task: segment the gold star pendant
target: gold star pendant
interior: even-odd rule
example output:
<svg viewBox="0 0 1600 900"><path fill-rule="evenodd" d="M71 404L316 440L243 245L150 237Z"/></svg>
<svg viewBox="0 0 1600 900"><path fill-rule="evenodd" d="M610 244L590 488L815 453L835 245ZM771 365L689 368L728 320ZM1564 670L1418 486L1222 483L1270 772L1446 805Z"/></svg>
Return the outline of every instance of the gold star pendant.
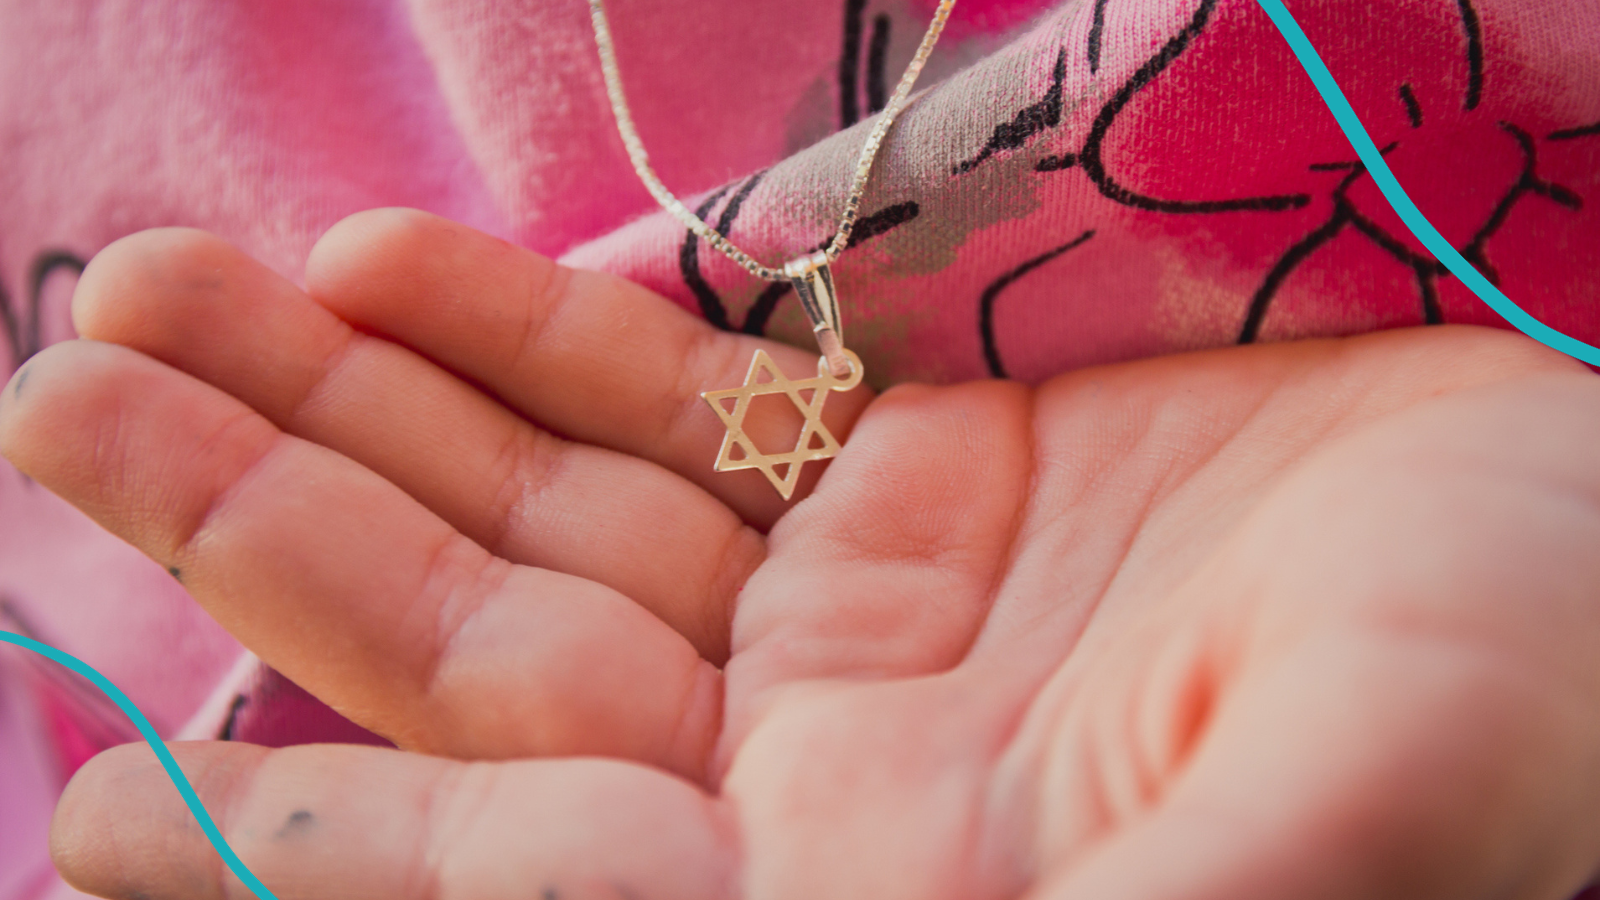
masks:
<svg viewBox="0 0 1600 900"><path fill-rule="evenodd" d="M790 498L797 484L801 465L806 462L834 457L841 450L840 444L820 419L828 392L850 390L862 381L863 369L860 359L851 351L843 350L851 365L850 374L843 379L831 375L826 358L818 358L818 377L802 380L788 379L764 350L756 350L744 383L738 388L704 392L700 394L723 421L726 431L714 469L719 472L755 468L761 471L785 500ZM754 397L780 393L788 396L805 418L793 452L764 455L744 432L744 421ZM767 382L758 380L763 372L771 377ZM736 459L732 454L736 447L743 455ZM787 468L781 477L775 469L781 466ZM734 401L731 411L724 403L730 399ZM809 400L801 396L808 391L812 394Z"/></svg>

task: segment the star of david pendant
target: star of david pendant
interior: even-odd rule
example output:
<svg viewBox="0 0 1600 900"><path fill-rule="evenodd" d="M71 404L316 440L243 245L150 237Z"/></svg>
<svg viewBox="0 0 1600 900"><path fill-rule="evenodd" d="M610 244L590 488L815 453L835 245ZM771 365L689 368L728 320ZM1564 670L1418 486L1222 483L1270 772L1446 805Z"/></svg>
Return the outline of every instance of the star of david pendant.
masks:
<svg viewBox="0 0 1600 900"><path fill-rule="evenodd" d="M826 357L819 357L817 377L791 381L764 350L756 350L743 385L737 388L704 392L700 395L715 411L727 429L714 468L718 473L752 468L760 469L784 500L790 499L798 482L801 466L808 461L830 458L838 454L841 446L822 421L821 416L827 396L832 391L845 391L856 387L863 378L863 365L854 352L838 348L849 363L849 372L842 378L834 375ZM757 396L782 393L788 396L805 418L794 449L787 453L763 454L744 431L744 420L753 399ZM731 410L723 404L730 399L734 401ZM759 380L764 372L771 380ZM779 467L786 469L782 475L775 470ZM738 459L732 455L736 450L741 454ZM809 399L801 396L809 391Z"/></svg>

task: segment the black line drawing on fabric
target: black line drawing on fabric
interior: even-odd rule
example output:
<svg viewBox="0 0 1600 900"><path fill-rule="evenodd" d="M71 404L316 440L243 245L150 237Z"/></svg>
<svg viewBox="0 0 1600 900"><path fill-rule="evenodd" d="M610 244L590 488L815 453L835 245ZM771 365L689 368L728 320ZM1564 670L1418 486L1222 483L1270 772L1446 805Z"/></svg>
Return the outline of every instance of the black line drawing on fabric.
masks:
<svg viewBox="0 0 1600 900"><path fill-rule="evenodd" d="M1471 0L1457 0L1463 28L1465 32L1468 79L1464 108L1469 111L1477 108L1482 98L1484 79L1484 66L1483 43L1480 20Z"/></svg>
<svg viewBox="0 0 1600 900"><path fill-rule="evenodd" d="M700 238L691 230L686 229L684 241L680 246L679 261L680 272L684 282L696 299L703 317L714 326L723 330L731 330L725 307L718 296L705 279L700 269L699 258ZM703 222L717 202L732 189L732 185L725 185L708 196L694 212Z"/></svg>
<svg viewBox="0 0 1600 900"><path fill-rule="evenodd" d="M1066 51L1064 47L1058 54L1052 74L1052 84L1042 99L1021 109L1008 121L995 126L988 140L975 156L956 165L952 170L952 175L961 175L970 172L999 152L1021 148L1033 137L1060 124L1063 110L1063 87L1066 69Z"/></svg>
<svg viewBox="0 0 1600 900"><path fill-rule="evenodd" d="M237 727L238 718L242 710L249 702L249 697L243 693L239 693L233 698L224 722L219 731L217 739L223 741L232 741Z"/></svg>
<svg viewBox="0 0 1600 900"><path fill-rule="evenodd" d="M1409 83L1402 83L1398 89L1398 95L1406 108L1408 119L1412 128L1420 128L1423 123L1421 107Z"/></svg>
<svg viewBox="0 0 1600 900"><path fill-rule="evenodd" d="M744 322L739 330L743 333L758 336L764 336L767 325L778 304L793 289L788 282L772 282L760 293L747 311Z"/></svg>
<svg viewBox="0 0 1600 900"><path fill-rule="evenodd" d="M1459 251L1488 281L1499 286L1499 273L1488 258L1486 252L1487 242L1502 227L1513 208L1527 194L1537 194L1573 211L1582 210L1583 199L1571 189L1544 180L1537 173L1538 158L1534 139L1527 131L1507 122L1499 122L1500 127L1516 140L1523 155L1523 167L1519 178L1502 197L1485 223L1475 234L1467 246Z"/></svg>
<svg viewBox="0 0 1600 900"><path fill-rule="evenodd" d="M910 221L920 215L920 206L914 201L908 201L887 207L859 220L847 243L848 249ZM768 285L747 310L744 322L739 330L743 333L758 336L764 336L767 325L779 302L791 292L791 285L786 282L775 282ZM826 248L824 244L814 248L820 250Z"/></svg>
<svg viewBox="0 0 1600 900"><path fill-rule="evenodd" d="M1100 65L1103 35L1105 22L1105 13L1108 0L1095 0L1091 29L1088 35L1086 53L1090 66L1091 73L1097 73Z"/></svg>
<svg viewBox="0 0 1600 900"><path fill-rule="evenodd" d="M1303 208L1311 199L1306 194L1213 201L1175 201L1147 197L1122 187L1108 172L1101 154L1104 140L1122 109L1145 87L1170 66L1206 28L1219 0L1202 0L1187 24L1129 78L1100 110L1080 151L1047 158L1036 164L1036 171L1049 172L1072 167L1064 163L1071 158L1109 199L1124 205L1172 213L1203 213L1239 210L1278 210ZM1017 148L1044 128L1020 132L1020 123L1036 121L1036 108L1060 107L1060 77L1056 77L1044 99L1018 112L1011 122L1000 124L982 152L956 167L955 175L968 173L1000 150ZM1481 100L1483 77L1483 49L1480 23L1470 0L1457 0L1466 37L1466 59L1468 70L1467 109L1475 108ZM1109 0L1096 0L1087 49L1092 71L1097 71L1102 48L1105 8ZM1414 123L1420 125L1421 111L1408 84L1400 89ZM1064 54L1057 62L1057 72L1064 71ZM1050 125L1059 125L1059 111Z"/></svg>
<svg viewBox="0 0 1600 900"><path fill-rule="evenodd" d="M861 121L861 92L866 89L867 115L879 114L890 101L890 83L888 79L888 60L893 23L887 13L878 13L872 20L872 35L867 42L867 58L863 65L861 57L861 31L866 29L867 0L845 0L845 33L838 44L838 128L844 130Z"/></svg>
<svg viewBox="0 0 1600 900"><path fill-rule="evenodd" d="M1288 276L1315 251L1350 226L1415 273L1424 324L1443 324L1444 318L1438 301L1437 281L1451 274L1430 254L1415 251L1355 209L1348 197L1349 188L1368 172L1359 161L1315 164L1310 168L1320 171L1347 169L1349 173L1333 191L1334 209L1328 220L1294 244L1276 261L1253 297L1237 340L1241 345L1256 341L1272 300ZM1499 285L1499 275L1486 253L1489 240L1502 228L1512 210L1527 194L1542 196L1570 210L1582 209L1583 199L1568 188L1544 180L1537 173L1538 158L1534 140L1526 130L1502 121L1499 127L1517 142L1524 160L1517 179L1500 198L1485 222L1458 252L1492 283ZM1380 150L1385 155L1397 148L1397 141Z"/></svg>
<svg viewBox="0 0 1600 900"><path fill-rule="evenodd" d="M75 254L60 250L46 250L37 255L30 267L26 305L21 311L16 308L0 282L0 325L5 329L13 371L42 349L42 330L41 313L43 289L49 277L59 269L68 269L81 276L87 263Z"/></svg>
<svg viewBox="0 0 1600 900"><path fill-rule="evenodd" d="M1368 171L1363 164L1355 163L1315 163L1309 168L1314 171L1350 170L1333 190L1334 210L1326 222L1289 247L1269 271L1253 297L1237 342L1246 345L1255 341L1272 300L1287 277L1316 250L1338 235L1348 225L1352 224L1359 214L1347 198L1348 189ZM1385 155L1395 149L1396 144L1391 144L1379 151ZM1402 245L1402 261L1410 263L1409 254Z"/></svg>
<svg viewBox="0 0 1600 900"><path fill-rule="evenodd" d="M1104 142L1117 118L1135 95L1168 68L1206 27L1218 0L1202 0L1186 25L1136 71L1100 109L1080 150L1051 155L1037 161L1033 169L1041 174L1081 168L1102 195L1122 205L1168 213L1198 214L1245 210L1274 212L1303 208L1311 202L1308 194L1241 198L1209 201L1173 201L1144 196L1121 186L1108 172L1101 154ZM1011 121L997 126L988 143L975 157L956 166L952 175L966 174L1002 150L1017 149L1046 128L1025 129L1025 124L1043 123L1049 115L1048 127L1060 125L1066 47L1060 50L1047 96L1016 113ZM1005 370L993 331L993 304L995 298L1016 276L991 284L979 299L980 335L990 373L1003 378ZM1107 0L1096 0L1087 48L1092 70L1097 71L1102 45ZM1013 272L1026 273L1029 260Z"/></svg>
<svg viewBox="0 0 1600 900"><path fill-rule="evenodd" d="M857 123L861 118L859 101L861 44L867 0L846 0L844 8L843 33L837 71L837 80L839 93L840 129L845 129Z"/></svg>
<svg viewBox="0 0 1600 900"><path fill-rule="evenodd" d="M1136 94L1168 68L1208 26L1218 0L1201 0L1187 24L1133 74L1101 108L1079 151L1054 154L1035 161L1034 170L1042 174L1080 168L1102 195L1122 205L1154 211L1184 214L1250 210L1275 212L1305 208L1311 201L1310 193L1213 201L1178 201L1144 196L1119 184L1101 156L1106 137L1118 117ZM1246 312L1239 343L1256 341L1271 301L1290 274L1321 247L1349 226L1413 271L1424 322L1443 322L1437 288L1438 279L1450 275L1431 255L1417 252L1360 213L1348 197L1349 188L1367 173L1358 162L1312 163L1310 170L1350 172L1332 191L1334 210L1328 219L1290 245L1266 273ZM1568 188L1545 181L1537 173L1537 155L1532 136L1512 123L1500 123L1503 130L1520 144L1524 162L1521 173L1496 204L1488 219L1460 252L1492 281L1499 277L1486 253L1488 242L1505 223L1512 209L1526 196L1539 195L1570 209L1581 209L1582 199ZM1471 0L1455 0L1463 32L1466 87L1462 105L1470 112L1481 105L1485 88L1484 42L1481 21ZM1092 71L1098 71L1103 45L1107 0L1096 0L1086 50ZM980 329L991 372L1004 372L995 349L991 311L980 308ZM1413 129L1423 127L1423 110L1410 83L1399 85L1397 93ZM1589 125L1550 132L1548 140L1570 140L1600 134L1600 121ZM958 167L954 174L965 174L994 155L987 146L984 152ZM987 290L979 307L994 300ZM1032 106L1017 114L1019 122Z"/></svg>
<svg viewBox="0 0 1600 900"><path fill-rule="evenodd" d="M864 88L867 115L877 114L886 107L889 96L887 60L892 33L892 20L888 14L880 13L874 16L864 64L862 58L862 38L868 0L846 0L843 12L844 21L840 56L837 66L837 77L841 131L855 124L862 119L862 92Z"/></svg>
<svg viewBox="0 0 1600 900"><path fill-rule="evenodd" d="M1035 164L1034 170L1041 173L1059 171L1075 167L1078 161L1077 154L1070 152L1044 157Z"/></svg>
<svg viewBox="0 0 1600 900"><path fill-rule="evenodd" d="M1347 198L1349 187L1367 171L1358 163L1331 163L1311 166L1314 171L1348 167L1352 172L1333 191L1334 212L1324 224L1292 245L1272 267L1251 301L1237 341L1242 344L1255 342L1273 297L1289 274L1321 246L1349 225L1415 272L1424 324L1443 324L1444 318L1438 301L1437 280L1452 274L1430 254L1416 252L1356 211ZM1492 284L1499 285L1499 273L1488 257L1487 243L1504 225L1514 207L1529 194L1541 196L1574 211L1582 208L1582 198L1570 189L1544 180L1537 174L1537 152L1533 137L1523 128L1502 120L1498 125L1518 143L1524 162L1518 177L1496 203L1488 218L1459 253ZM1467 84L1463 107L1470 112L1481 104L1484 88L1484 55L1481 22L1471 0L1456 0L1465 36ZM1398 91L1413 129L1422 126L1423 112L1409 84L1402 84ZM1592 126L1554 131L1547 139L1560 140L1573 138L1590 129L1600 132L1600 122ZM1392 151L1398 145L1392 142L1382 153Z"/></svg>
<svg viewBox="0 0 1600 900"><path fill-rule="evenodd" d="M998 379L1009 377L999 353L994 328L994 308L996 300L1005 289L1025 275L1091 240L1096 233L1091 228L1067 243L1025 261L992 282L981 295L979 306L979 327L984 355L990 374Z"/></svg>
<svg viewBox="0 0 1600 900"><path fill-rule="evenodd" d="M1052 156L1035 164L1036 171L1049 172L1075 167L1082 169L1103 195L1122 205L1162 212L1188 214L1251 210L1276 211L1304 208L1311 200L1306 194L1199 201L1168 200L1146 196L1122 186L1108 171L1102 156L1103 143L1121 112L1138 93L1178 59L1209 22L1218 0L1202 0L1186 25L1136 71L1101 108L1079 152ZM1010 121L997 125L987 144L975 156L954 167L952 174L959 175L970 172L1002 151L1022 148L1029 139L1060 124L1066 47L1060 49L1051 85L1044 98L1016 113ZM1091 28L1092 49L1098 54L1100 36ZM1097 4L1096 16L1104 16L1103 4Z"/></svg>
<svg viewBox="0 0 1600 900"><path fill-rule="evenodd" d="M887 72L887 57L891 35L891 18L886 14L879 14L874 19L866 66L866 91L869 115L874 115L886 108L889 96Z"/></svg>
<svg viewBox="0 0 1600 900"><path fill-rule="evenodd" d="M1600 135L1600 121L1590 125L1567 129L1558 130L1547 135L1547 140L1556 141L1570 140L1584 137Z"/></svg>
<svg viewBox="0 0 1600 900"><path fill-rule="evenodd" d="M781 300L791 292L788 282L774 282L767 285L748 309L743 322L736 328L733 324L725 303L705 278L700 267L700 237L686 228L685 237L680 247L679 260L680 272L685 284L694 296L705 319L720 330L763 336L769 320ZM694 212L705 221L720 200L733 192L714 225L719 234L728 235L742 210L742 206L767 173L763 169L739 183L736 192L733 184L723 186L708 196ZM913 200L889 206L858 219L845 249L851 248L913 220L920 215L920 206ZM820 250L828 246L826 241L812 249Z"/></svg>
<svg viewBox="0 0 1600 900"><path fill-rule="evenodd" d="M868 0L845 0L843 11L843 31L837 73L841 130L856 124L862 117L862 95L864 90L868 114L876 114L885 108L889 99L888 53L892 35L892 18L883 12L874 17L865 61L861 50ZM787 282L771 282L757 296L736 329L724 303L700 270L699 237L687 229L679 254L680 272L706 320L719 329L764 337L768 322L783 298L793 290ZM918 217L921 208L915 201L907 201L859 218L847 245L847 249ZM762 170L741 183L721 213L715 227L722 235L728 235L745 201L766 174ZM703 221L733 187L728 184L709 195L695 212ZM824 249L826 243L813 249Z"/></svg>
<svg viewBox="0 0 1600 900"><path fill-rule="evenodd" d="M1119 184L1107 170L1101 154L1104 141L1120 113L1140 90L1149 84L1176 60L1205 28L1218 0L1202 0L1191 19L1181 31L1167 42L1157 54L1142 65L1103 107L1093 123L1077 158L1079 166L1105 197L1121 204L1154 211L1187 214L1250 210L1278 211L1302 208L1310 202L1309 195L1301 194L1204 201L1183 201L1159 199L1137 193Z"/></svg>
<svg viewBox="0 0 1600 900"><path fill-rule="evenodd" d="M904 201L884 208L859 220L846 245L848 249L887 232L918 217L920 213L920 205L915 201Z"/></svg>

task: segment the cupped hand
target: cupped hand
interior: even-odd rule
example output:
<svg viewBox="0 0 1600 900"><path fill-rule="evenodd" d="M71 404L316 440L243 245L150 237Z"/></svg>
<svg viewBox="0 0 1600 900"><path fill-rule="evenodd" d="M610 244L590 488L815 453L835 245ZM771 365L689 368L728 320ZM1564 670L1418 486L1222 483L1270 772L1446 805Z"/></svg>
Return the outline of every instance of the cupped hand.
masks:
<svg viewBox="0 0 1600 900"><path fill-rule="evenodd" d="M829 465L809 464L795 503L782 503L758 471L711 472L724 428L698 393L739 384L758 346L794 378L814 372L813 353L715 330L638 286L575 270L434 217L390 209L346 219L315 247L303 291L215 238L183 229L146 232L113 244L88 267L73 302L80 339L30 360L0 398L0 447L17 466L168 567L219 621L266 662L402 749L185 744L173 748L233 847L279 898L445 898L1223 900L1258 897L1566 899L1600 868L1600 387L1579 365L1505 332L1444 328L1184 355L1068 373L1036 388L1000 382L831 394L824 419L847 446ZM81 889L120 898L243 897L146 748L132 745L97 757L68 787L52 832L57 865ZM764 448L792 439L798 416L772 396L752 410L752 434Z"/></svg>

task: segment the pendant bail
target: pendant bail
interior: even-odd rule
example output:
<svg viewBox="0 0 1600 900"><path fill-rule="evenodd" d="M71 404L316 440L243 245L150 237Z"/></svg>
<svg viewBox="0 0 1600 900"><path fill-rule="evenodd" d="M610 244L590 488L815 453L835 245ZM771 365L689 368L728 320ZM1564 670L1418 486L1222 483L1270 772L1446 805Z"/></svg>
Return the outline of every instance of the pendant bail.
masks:
<svg viewBox="0 0 1600 900"><path fill-rule="evenodd" d="M839 320L837 298L826 251L819 251L786 263L783 270L796 292L811 324L821 353L826 359L834 377L845 378L851 373L851 364L845 353Z"/></svg>

